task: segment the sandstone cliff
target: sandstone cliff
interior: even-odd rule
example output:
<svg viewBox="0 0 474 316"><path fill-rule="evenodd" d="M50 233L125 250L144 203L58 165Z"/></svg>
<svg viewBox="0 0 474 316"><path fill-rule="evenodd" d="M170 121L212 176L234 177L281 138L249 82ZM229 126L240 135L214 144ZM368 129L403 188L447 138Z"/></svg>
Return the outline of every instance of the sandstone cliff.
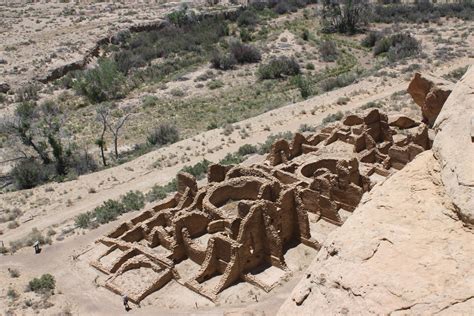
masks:
<svg viewBox="0 0 474 316"><path fill-rule="evenodd" d="M474 66L472 66L457 84L444 105L442 110L435 122L434 127L436 134L433 146L433 151L442 166L441 173L443 183L456 208L458 214L462 220L469 224L474 224L474 130Z"/></svg>
<svg viewBox="0 0 474 316"><path fill-rule="evenodd" d="M341 228L330 235L307 272L306 278L301 281L279 311L279 315L385 314L470 314L474 309L474 277L471 270L474 265L474 252L473 233L457 217L449 197L445 192L440 175L441 169L432 152L428 151L420 155L403 169L365 196L365 200Z"/></svg>

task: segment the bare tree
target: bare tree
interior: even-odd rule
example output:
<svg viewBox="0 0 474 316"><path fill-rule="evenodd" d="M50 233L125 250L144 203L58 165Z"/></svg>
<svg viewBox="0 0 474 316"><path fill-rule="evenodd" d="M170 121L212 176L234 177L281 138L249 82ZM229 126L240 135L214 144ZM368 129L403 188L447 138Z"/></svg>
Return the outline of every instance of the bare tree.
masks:
<svg viewBox="0 0 474 316"><path fill-rule="evenodd" d="M100 137L96 140L96 144L99 146L101 154L102 161L104 166L107 166L107 163L105 155L105 149L106 143L105 138L105 134L107 130L108 122L109 111L107 107L106 106L102 106L97 109L97 120L101 123L102 127L102 131Z"/></svg>
<svg viewBox="0 0 474 316"><path fill-rule="evenodd" d="M132 113L125 113L127 114L123 114L123 116L119 117L116 122L112 125L109 121L107 124L108 127L113 136L114 146L115 159L119 159L118 148L118 139L120 130L124 125L126 121L130 118L131 114Z"/></svg>

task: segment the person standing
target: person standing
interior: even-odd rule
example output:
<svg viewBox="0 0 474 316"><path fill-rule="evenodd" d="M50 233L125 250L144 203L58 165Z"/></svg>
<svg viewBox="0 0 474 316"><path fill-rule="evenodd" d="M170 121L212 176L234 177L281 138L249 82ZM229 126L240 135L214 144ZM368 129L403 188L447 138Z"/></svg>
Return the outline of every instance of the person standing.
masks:
<svg viewBox="0 0 474 316"><path fill-rule="evenodd" d="M123 303L126 311L128 312L130 310L129 303L128 304L129 300L129 299L127 295L125 295L127 294L123 295Z"/></svg>

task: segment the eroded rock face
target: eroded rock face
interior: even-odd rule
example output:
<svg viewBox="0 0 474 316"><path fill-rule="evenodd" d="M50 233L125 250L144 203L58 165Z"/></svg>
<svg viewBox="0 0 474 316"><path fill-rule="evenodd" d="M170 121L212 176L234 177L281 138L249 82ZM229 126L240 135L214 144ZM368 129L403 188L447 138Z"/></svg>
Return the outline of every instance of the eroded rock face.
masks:
<svg viewBox="0 0 474 316"><path fill-rule="evenodd" d="M471 225L474 224L474 139L470 132L474 127L474 67L471 66L464 76L457 84L443 107L442 111L435 122L434 127L436 134L433 146L433 150L436 158L440 161L442 168L441 174L443 182L449 195L452 199L462 220Z"/></svg>
<svg viewBox="0 0 474 316"><path fill-rule="evenodd" d="M440 175L440 166L430 150L418 156L402 170L395 174L369 193L361 204L341 228L331 233L303 278L279 311L279 315L334 315L338 314L359 315L373 314L378 315L405 314L422 315L469 315L474 309L474 290L472 272L474 247L472 231L463 227L463 223L456 219L454 208L444 190Z"/></svg>
<svg viewBox="0 0 474 316"><path fill-rule="evenodd" d="M407 90L409 92L416 104L420 106L422 113L423 121L431 126L433 125L445 102L453 88L453 84L445 80L428 75L421 75L420 73L416 73L411 81Z"/></svg>
<svg viewBox="0 0 474 316"><path fill-rule="evenodd" d="M98 244L105 249L91 265L110 276L104 286L117 293L126 293L132 302L139 302L148 295L159 290L172 279L215 302L222 291L240 281L244 281L269 292L291 273L284 254L295 244L303 244L317 251L330 231L342 225L358 205L364 193L402 167L430 145L425 129L415 128L401 135L396 128L388 126L387 116L374 109L363 116L346 119L347 124L336 124L308 137L298 133L291 142L280 140L273 145L265 163L244 167L227 167L216 165L209 167L208 184L199 188L194 177L183 172L177 175L178 192L174 195L120 226L99 240ZM269 265L277 278L264 277ZM394 142L393 135L397 135L398 143Z"/></svg>

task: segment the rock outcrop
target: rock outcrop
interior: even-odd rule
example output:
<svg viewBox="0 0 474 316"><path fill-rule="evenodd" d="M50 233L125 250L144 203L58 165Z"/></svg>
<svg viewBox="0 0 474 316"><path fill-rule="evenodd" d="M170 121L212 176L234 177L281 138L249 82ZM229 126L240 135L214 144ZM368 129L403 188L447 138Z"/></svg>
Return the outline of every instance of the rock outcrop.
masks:
<svg viewBox="0 0 474 316"><path fill-rule="evenodd" d="M472 66L457 84L443 107L442 111L435 122L434 127L436 134L433 146L433 150L436 158L440 161L442 169L441 168L442 179L446 189L454 204L462 220L469 224L474 224L474 140L471 132L474 127L474 67Z"/></svg>
<svg viewBox="0 0 474 316"><path fill-rule="evenodd" d="M448 81L428 75L421 75L420 73L416 73L411 81L407 90L409 92L416 104L420 106L424 122L432 126L441 110L444 103L453 89L453 84Z"/></svg>
<svg viewBox="0 0 474 316"><path fill-rule="evenodd" d="M370 314L383 315L413 314L468 315L474 311L474 282L472 271L474 264L474 234L455 217L454 208L444 190L440 175L440 167L432 152L428 151L420 155L403 169L372 190L342 227L332 232L303 278L279 311L279 315L332 315L339 314L362 315Z"/></svg>

